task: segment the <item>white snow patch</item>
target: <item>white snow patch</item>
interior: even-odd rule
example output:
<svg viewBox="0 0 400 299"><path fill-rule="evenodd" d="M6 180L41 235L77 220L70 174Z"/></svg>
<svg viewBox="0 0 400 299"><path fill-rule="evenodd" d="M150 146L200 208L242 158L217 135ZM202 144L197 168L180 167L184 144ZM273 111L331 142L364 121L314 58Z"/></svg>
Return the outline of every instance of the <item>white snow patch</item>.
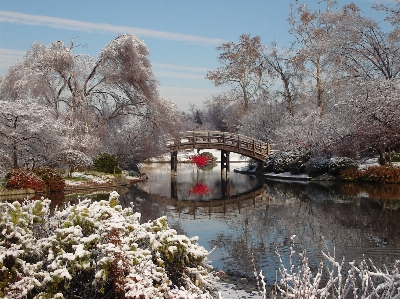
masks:
<svg viewBox="0 0 400 299"><path fill-rule="evenodd" d="M289 172L280 173L276 173L271 172L263 174L270 177L283 178L287 178L304 179L311 179L311 177L306 174L298 174L294 175Z"/></svg>

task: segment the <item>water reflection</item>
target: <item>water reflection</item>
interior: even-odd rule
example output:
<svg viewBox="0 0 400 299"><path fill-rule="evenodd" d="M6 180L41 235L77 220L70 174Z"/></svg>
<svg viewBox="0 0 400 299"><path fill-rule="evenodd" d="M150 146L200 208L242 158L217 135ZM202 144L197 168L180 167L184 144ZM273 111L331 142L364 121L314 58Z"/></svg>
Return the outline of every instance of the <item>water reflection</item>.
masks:
<svg viewBox="0 0 400 299"><path fill-rule="evenodd" d="M139 184L141 188L151 194L158 195L167 198L172 198L177 200L190 201L213 201L217 199L225 199L246 192L250 189L257 189L262 187L263 179L251 176L238 175L232 172L229 177L222 176L219 165L210 170L204 170L198 169L194 164L178 164L177 176L170 176L170 164L163 164L151 163L143 165L142 172L149 174L149 181ZM245 165L244 163L232 164L238 167Z"/></svg>
<svg viewBox="0 0 400 299"><path fill-rule="evenodd" d="M198 174L196 170L183 170L185 174L180 177L178 169L177 190L178 199L170 196L167 186L171 179L168 171L161 172L158 168L155 173L148 171L150 181L131 188L122 198L126 205L133 201L135 210L141 213L144 222L166 215L170 226L190 237L200 236L199 244L210 250L216 247L209 257L214 267L242 276L253 277L253 262L266 275L268 283L272 284L275 279L275 271L279 265L276 250L280 252L284 261L288 264L290 238L293 234L297 236L296 250L307 249L311 267L316 269L322 256L321 251L325 246L340 259L344 255L347 261L355 260L359 262L364 256L371 258L378 267L392 264L395 259L400 259L400 212L397 208L399 200L367 198L362 186L336 183L290 182L266 181L261 189L253 189L248 186L257 186L257 179L243 175L231 173L230 181L226 182L231 189L230 197L222 196L222 186L220 173L218 169L215 174ZM221 195L212 200L197 201L192 198L193 192L189 192L197 183L206 184L214 196ZM251 190L244 191L245 186Z"/></svg>

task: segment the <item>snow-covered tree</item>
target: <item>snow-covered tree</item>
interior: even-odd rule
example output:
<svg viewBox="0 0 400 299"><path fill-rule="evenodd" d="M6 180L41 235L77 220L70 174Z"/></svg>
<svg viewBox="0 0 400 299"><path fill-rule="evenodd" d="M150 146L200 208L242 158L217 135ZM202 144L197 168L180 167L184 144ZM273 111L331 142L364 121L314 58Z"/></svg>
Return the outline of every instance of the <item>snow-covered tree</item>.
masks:
<svg viewBox="0 0 400 299"><path fill-rule="evenodd" d="M176 109L159 96L157 86L148 57L149 52L145 44L134 35L126 34L117 37L102 49L98 57L94 58L86 55L73 55L74 44L68 47L61 41L56 41L47 46L37 42L32 45L25 57L18 65L12 67L1 82L0 89L0 95L1 99L18 100L31 100L50 108L56 117L69 129L64 132L66 139L65 148L79 151L92 156L104 150L103 140L108 142L113 134L126 124L133 123L139 123L154 127L163 128L164 132L176 131L180 120L176 117ZM147 136L152 141L156 142L161 133Z"/></svg>
<svg viewBox="0 0 400 299"><path fill-rule="evenodd" d="M298 68L305 71L308 75L316 84L316 95L317 105L320 111L322 117L325 113L324 86L324 81L330 64L329 53L325 46L325 39L329 36L332 29L331 23L326 21L324 17L325 13L330 13L331 9L334 7L335 3L329 0L321 1L326 3L326 11L311 11L305 2L301 3L297 0L296 3L291 5L291 12L288 21L291 27L289 31L295 38L300 47L294 60Z"/></svg>
<svg viewBox="0 0 400 299"><path fill-rule="evenodd" d="M92 164L92 159L84 153L80 151L71 149L66 149L61 151L54 154L52 158L51 164L55 166L60 168L64 168L64 167L68 168L68 175L71 176L73 171L90 167Z"/></svg>
<svg viewBox="0 0 400 299"><path fill-rule="evenodd" d="M359 8L353 4L342 7L342 10L330 14L327 18L335 26L336 30L330 34L328 44L333 55L335 69L341 69L344 77L360 77L366 80L399 80L400 70L400 31L396 28L391 31L385 32L377 22L371 19L362 16Z"/></svg>
<svg viewBox="0 0 400 299"><path fill-rule="evenodd" d="M381 3L374 5L373 7L378 10L383 10L387 12L388 14L387 18L385 19L388 21L393 25L398 26L400 26L400 0L395 0L393 5L389 5Z"/></svg>
<svg viewBox="0 0 400 299"><path fill-rule="evenodd" d="M281 82L282 88L278 88L275 86L276 93L275 94L286 103L286 107L290 115L294 113L293 109L294 102L298 92L297 90L299 85L298 81L301 77L302 72L295 65L295 57L293 47L286 49L278 48L276 43L274 41L270 46L265 48L265 53L263 57L267 71L272 80L276 79ZM277 86L278 82L272 82Z"/></svg>
<svg viewBox="0 0 400 299"><path fill-rule="evenodd" d="M243 110L242 106L235 101L233 101L229 93L227 94L221 94L213 97L209 99L204 102L203 116L204 122L203 128L207 130L215 130L229 132L236 132L240 126L241 118L243 115Z"/></svg>
<svg viewBox="0 0 400 299"><path fill-rule="evenodd" d="M220 67L213 71L209 71L206 76L206 79L213 81L216 86L224 85L226 84L231 86L236 99L243 101L244 109L245 113L247 113L249 108L249 103L252 99L256 98L263 89L262 84L263 84L264 70L262 55L262 47L261 40L259 36L252 37L248 34L242 34L239 38L239 43L236 44L232 42L224 43L216 49L221 52L218 58L221 65Z"/></svg>
<svg viewBox="0 0 400 299"><path fill-rule="evenodd" d="M0 141L2 145L3 152L7 153L12 163L13 168L23 167L21 166L32 168L46 163L50 154L61 148L63 139L60 137L62 130L62 125L55 120L51 111L47 108L33 101L5 101L1 100L0 103L1 108L0 113Z"/></svg>

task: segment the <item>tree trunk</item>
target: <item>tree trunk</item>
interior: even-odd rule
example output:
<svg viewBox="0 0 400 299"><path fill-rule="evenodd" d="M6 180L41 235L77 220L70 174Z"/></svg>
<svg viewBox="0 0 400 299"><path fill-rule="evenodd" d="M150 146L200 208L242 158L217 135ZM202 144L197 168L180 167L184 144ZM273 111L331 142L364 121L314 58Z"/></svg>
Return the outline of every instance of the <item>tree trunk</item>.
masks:
<svg viewBox="0 0 400 299"><path fill-rule="evenodd" d="M285 92L285 96L287 104L287 109L288 109L291 116L293 116L293 102L288 79L282 74L281 73L281 78L284 83Z"/></svg>
<svg viewBox="0 0 400 299"><path fill-rule="evenodd" d="M247 114L248 114L249 110L249 106L247 92L245 88L243 86L243 91L244 107L244 113Z"/></svg>
<svg viewBox="0 0 400 299"><path fill-rule="evenodd" d="M380 149L379 152L379 162L381 166L385 166L387 164L386 162L385 149Z"/></svg>
<svg viewBox="0 0 400 299"><path fill-rule="evenodd" d="M322 84L321 71L320 59L318 56L317 61L316 79L317 83L317 104L320 110L320 116L323 117L325 113L323 98L323 88Z"/></svg>
<svg viewBox="0 0 400 299"><path fill-rule="evenodd" d="M15 143L13 145L13 168L16 169L18 168L17 150L17 147Z"/></svg>

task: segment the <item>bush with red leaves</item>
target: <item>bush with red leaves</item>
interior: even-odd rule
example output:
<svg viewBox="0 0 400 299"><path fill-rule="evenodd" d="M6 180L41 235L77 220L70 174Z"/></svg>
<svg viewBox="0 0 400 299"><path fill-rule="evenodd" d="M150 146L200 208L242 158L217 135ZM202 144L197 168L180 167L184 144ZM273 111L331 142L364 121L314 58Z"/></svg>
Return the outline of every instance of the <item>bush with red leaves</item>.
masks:
<svg viewBox="0 0 400 299"><path fill-rule="evenodd" d="M372 166L363 171L355 169L356 168L351 168L341 171L340 176L341 180L356 181L362 181L384 183L400 183L400 169L394 167L376 166Z"/></svg>
<svg viewBox="0 0 400 299"><path fill-rule="evenodd" d="M48 167L44 167L40 168L37 168L32 171L37 175L44 181L46 186L46 190L51 192L64 191L65 185L65 181L62 174L58 171L52 168Z"/></svg>
<svg viewBox="0 0 400 299"><path fill-rule="evenodd" d="M45 183L42 178L30 171L23 169L12 169L6 176L6 187L9 189L21 189L28 188L32 189L36 191L45 191Z"/></svg>

